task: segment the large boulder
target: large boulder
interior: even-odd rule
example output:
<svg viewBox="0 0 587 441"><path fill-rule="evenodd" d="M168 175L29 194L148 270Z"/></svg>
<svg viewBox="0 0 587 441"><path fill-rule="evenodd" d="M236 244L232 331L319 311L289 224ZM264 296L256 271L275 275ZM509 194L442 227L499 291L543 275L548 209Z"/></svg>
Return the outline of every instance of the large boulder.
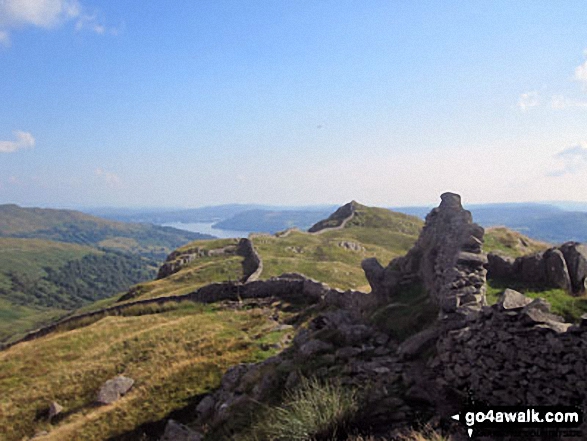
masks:
<svg viewBox="0 0 587 441"><path fill-rule="evenodd" d="M98 393L97 398L97 402L100 404L110 404L116 401L126 394L132 387L134 383L133 379L121 375L116 377L105 382Z"/></svg>
<svg viewBox="0 0 587 441"><path fill-rule="evenodd" d="M567 291L572 291L572 283L566 262L563 253L558 249L551 249L544 253L546 277L549 285L555 287L563 289Z"/></svg>
<svg viewBox="0 0 587 441"><path fill-rule="evenodd" d="M560 250L564 256L567 266L572 286L572 292L577 294L585 292L586 288L587 266L587 246L576 242L569 242L564 244L560 248Z"/></svg>
<svg viewBox="0 0 587 441"><path fill-rule="evenodd" d="M498 306L505 310L513 310L520 309L531 303L532 303L532 299L514 290L508 288L503 292L501 297L498 302Z"/></svg>
<svg viewBox="0 0 587 441"><path fill-rule="evenodd" d="M488 278L503 279L507 279L511 278L513 273L514 259L508 256L504 256L496 253L489 253L487 256L488 260L487 275Z"/></svg>
<svg viewBox="0 0 587 441"><path fill-rule="evenodd" d="M547 284L546 273L546 265L543 256L543 252L533 254L519 257L515 260L513 272L519 280L530 285L539 286L544 286Z"/></svg>

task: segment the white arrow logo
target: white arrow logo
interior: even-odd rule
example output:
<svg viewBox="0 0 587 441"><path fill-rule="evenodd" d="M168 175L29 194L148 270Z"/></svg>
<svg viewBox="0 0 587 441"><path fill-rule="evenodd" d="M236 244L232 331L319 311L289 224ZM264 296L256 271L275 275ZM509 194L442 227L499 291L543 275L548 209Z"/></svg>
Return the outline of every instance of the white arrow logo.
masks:
<svg viewBox="0 0 587 441"><path fill-rule="evenodd" d="M461 420L460 419L460 418L459 414L454 414L456 415L451 416L451 418L457 421Z"/></svg>

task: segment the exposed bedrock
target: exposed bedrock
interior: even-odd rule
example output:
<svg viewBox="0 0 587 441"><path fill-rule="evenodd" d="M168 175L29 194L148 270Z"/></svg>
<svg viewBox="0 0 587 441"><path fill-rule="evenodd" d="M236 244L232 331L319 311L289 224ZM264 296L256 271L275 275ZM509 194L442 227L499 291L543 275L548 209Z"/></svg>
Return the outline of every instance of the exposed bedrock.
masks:
<svg viewBox="0 0 587 441"><path fill-rule="evenodd" d="M484 229L472 221L471 213L463 209L460 196L453 193L443 193L441 197L441 204L427 215L425 225L415 245L405 256L394 259L386 268L373 258L363 261L362 266L374 293L381 297L393 297L393 293L404 285L419 281L444 312L453 312L463 306L478 309L485 304L485 289L487 257L482 252Z"/></svg>
<svg viewBox="0 0 587 441"><path fill-rule="evenodd" d="M543 288L560 288L578 296L586 291L585 282L587 275L587 246L574 242L568 242L562 245L551 248L546 251L523 256L514 259L493 253L488 254L488 276L506 281L513 281Z"/></svg>

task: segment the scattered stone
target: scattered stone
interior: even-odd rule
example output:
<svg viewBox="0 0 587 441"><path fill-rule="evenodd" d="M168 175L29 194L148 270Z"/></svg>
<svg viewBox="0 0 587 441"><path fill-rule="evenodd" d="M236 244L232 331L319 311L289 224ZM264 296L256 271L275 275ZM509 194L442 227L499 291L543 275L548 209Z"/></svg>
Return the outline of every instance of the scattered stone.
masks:
<svg viewBox="0 0 587 441"><path fill-rule="evenodd" d="M203 441L203 436L202 434L191 429L184 425L183 425L172 419L169 419L166 425L164 435L160 439L160 441Z"/></svg>
<svg viewBox="0 0 587 441"><path fill-rule="evenodd" d="M502 309L507 310L520 309L533 302L531 299L516 291L508 288L504 291L498 304Z"/></svg>
<svg viewBox="0 0 587 441"><path fill-rule="evenodd" d="M50 404L49 409L48 418L50 420L59 414L64 410L63 406L62 406L55 401L54 401Z"/></svg>
<svg viewBox="0 0 587 441"><path fill-rule="evenodd" d="M204 419L208 418L213 412L216 403L214 399L211 395L207 395L207 396L203 398L197 406L196 411L198 414L199 418Z"/></svg>
<svg viewBox="0 0 587 441"><path fill-rule="evenodd" d="M113 403L119 399L129 391L134 384L134 380L130 378L121 375L116 377L105 382L98 393L97 398L97 402L104 405Z"/></svg>

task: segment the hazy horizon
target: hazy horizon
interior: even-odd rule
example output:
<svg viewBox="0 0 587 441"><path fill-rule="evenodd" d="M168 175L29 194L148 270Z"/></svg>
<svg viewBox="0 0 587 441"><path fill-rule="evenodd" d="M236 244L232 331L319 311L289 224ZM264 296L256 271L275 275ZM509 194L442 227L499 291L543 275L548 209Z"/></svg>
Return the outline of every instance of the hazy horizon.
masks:
<svg viewBox="0 0 587 441"><path fill-rule="evenodd" d="M325 1L321 2L219 1L156 3L83 0L8 0L0 3L0 148L0 203L16 203L23 206L76 207L198 207L234 203L281 205L331 205L356 200L369 206L435 206L444 191L460 193L465 204L550 201L587 202L587 86L587 5L579 0L559 3L528 1L456 2Z"/></svg>

